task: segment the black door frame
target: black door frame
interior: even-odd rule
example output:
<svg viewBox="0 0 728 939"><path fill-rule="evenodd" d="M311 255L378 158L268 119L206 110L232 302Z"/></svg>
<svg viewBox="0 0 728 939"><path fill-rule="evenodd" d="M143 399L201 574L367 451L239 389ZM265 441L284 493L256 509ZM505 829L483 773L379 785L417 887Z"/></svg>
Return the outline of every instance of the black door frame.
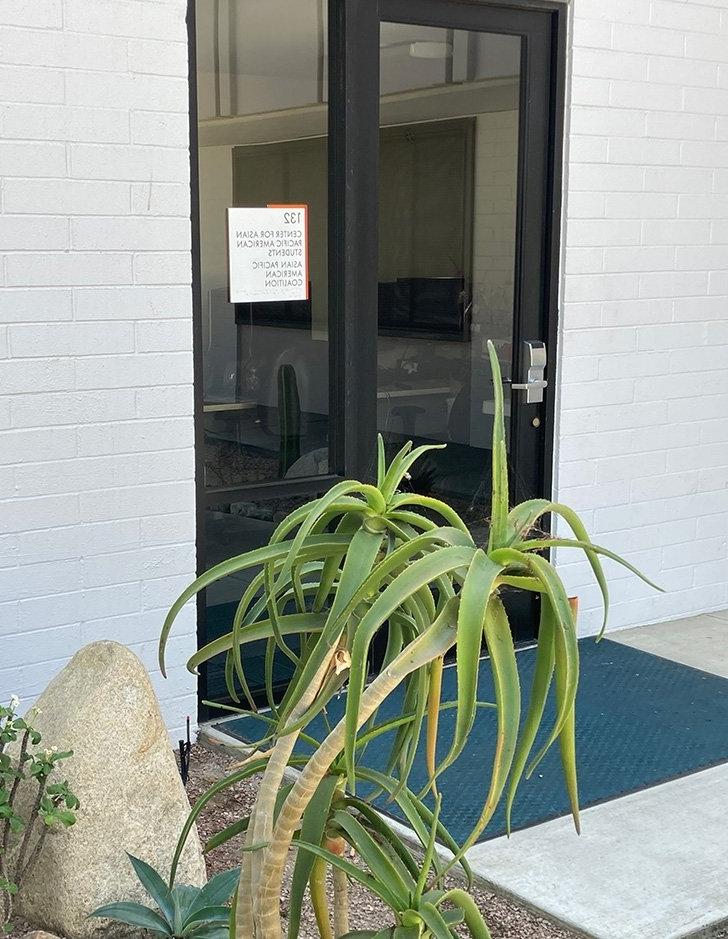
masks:
<svg viewBox="0 0 728 939"><path fill-rule="evenodd" d="M379 132L379 23L386 21L509 34L522 36L518 223L517 227L514 349L520 350L520 338L543 338L548 344L551 382L539 411L518 409L511 427L511 452L516 460L524 447L533 448L535 432L541 460L528 469L527 489L535 495L551 495L555 404L553 381L557 339L562 171L566 60L566 3L553 0L329 0L329 338L330 394L329 431L330 475L210 490L204 487L204 433L197 98L195 0L188 0L189 81L194 365L194 398L197 506L197 570L205 570L204 520L207 506L228 502L300 496L324 490L343 477L366 478L373 474L376 427L377 282L378 276L377 207ZM197 645L205 643L206 630L204 596L198 594ZM206 698L205 670L200 674L200 701ZM537 269L541 276L529 279L525 272ZM541 423L537 429L530 422L537 412ZM517 352L513 375L521 367Z"/></svg>

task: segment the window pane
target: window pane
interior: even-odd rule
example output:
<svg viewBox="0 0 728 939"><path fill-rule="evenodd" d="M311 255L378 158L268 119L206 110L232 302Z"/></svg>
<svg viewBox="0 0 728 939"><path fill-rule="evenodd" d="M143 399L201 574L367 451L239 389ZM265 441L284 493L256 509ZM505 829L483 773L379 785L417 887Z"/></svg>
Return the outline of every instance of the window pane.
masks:
<svg viewBox="0 0 728 939"><path fill-rule="evenodd" d="M203 377L206 487L214 489L328 473L328 430L327 111L325 91L327 79L326 4L321 0L197 0L200 220L203 332ZM227 208L234 206L265 206L271 204L309 205L310 300L245 304L229 303L227 259ZM271 28L274 23L286 23L286 30Z"/></svg>
<svg viewBox="0 0 728 939"><path fill-rule="evenodd" d="M520 38L399 24L383 23L381 30L379 335L378 356L378 426L392 452L409 438L418 443L447 443L447 449L429 454L415 466L410 484L416 490L446 498L473 522L484 517L490 483L490 442L494 399L485 341L494 340L506 376L511 375L518 159Z"/></svg>
<svg viewBox="0 0 728 939"><path fill-rule="evenodd" d="M317 493L294 497L224 504L210 507L205 513L205 564L206 570L224 560L265 545L278 524L297 507L314 498ZM257 570L244 570L216 582L205 590L206 616L206 642L210 642L230 631L236 607ZM253 694L260 694L264 688L265 642L256 642L246 646L244 660L246 678ZM227 700L224 672L225 655L221 655L206 666L208 700ZM275 655L274 683L277 688L284 688L291 675L291 662L283 655Z"/></svg>

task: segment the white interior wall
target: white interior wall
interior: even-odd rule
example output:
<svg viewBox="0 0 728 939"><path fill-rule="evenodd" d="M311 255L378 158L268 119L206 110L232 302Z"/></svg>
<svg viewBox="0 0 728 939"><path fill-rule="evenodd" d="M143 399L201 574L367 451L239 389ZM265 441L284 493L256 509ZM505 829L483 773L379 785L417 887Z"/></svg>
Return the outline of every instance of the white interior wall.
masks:
<svg viewBox="0 0 728 939"><path fill-rule="evenodd" d="M728 0L683 3L655 0L604 3L599 0L574 0L572 5L561 331L558 438L554 461L557 497L579 509L596 541L629 557L667 590L659 595L636 579L609 564L613 598L610 622L613 627L633 626L728 607ZM558 560L573 592L582 596L582 630L593 633L600 623L598 595L586 563L570 561L563 551Z"/></svg>

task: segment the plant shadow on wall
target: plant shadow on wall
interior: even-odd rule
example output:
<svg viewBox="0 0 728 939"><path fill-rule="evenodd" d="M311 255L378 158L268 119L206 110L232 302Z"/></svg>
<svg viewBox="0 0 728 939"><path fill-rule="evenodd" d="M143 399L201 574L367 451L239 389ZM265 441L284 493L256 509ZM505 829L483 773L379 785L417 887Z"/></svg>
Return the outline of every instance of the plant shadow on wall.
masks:
<svg viewBox="0 0 728 939"><path fill-rule="evenodd" d="M79 802L66 782L51 782L51 778L63 762L73 756L71 752L58 752L55 748L41 749L42 735L32 727L33 711L25 719L17 715L19 700L14 697L8 706L0 706L0 898L2 902L2 914L0 918L0 932L9 931L15 897L23 881L30 873L40 858L47 835L55 828L71 827L75 823Z"/></svg>
<svg viewBox="0 0 728 939"><path fill-rule="evenodd" d="M233 902L230 935L239 939L279 939L282 933L280 902L283 873L290 851L295 850L288 930L289 939L297 939L307 887L322 939L349 933L347 901L349 878L363 884L392 911L386 928L356 936L450 939L461 926L477 939L489 936L487 923L465 889L446 889L445 877L458 866L472 882L465 854L482 834L503 797L509 817L519 784L552 746L558 744L575 824L579 826L574 710L579 676L576 607L544 552L553 547L582 550L602 591L606 621L608 593L600 558L607 556L647 580L623 559L591 542L578 516L568 507L538 499L509 508L502 382L494 346L489 343L495 402L491 514L487 545L478 546L464 522L449 505L428 496L397 491L416 460L431 447L404 447L387 467L380 439L376 485L342 481L322 497L293 511L276 530L268 545L217 565L189 586L170 609L160 641L160 662L163 672L166 642L177 613L197 592L223 577L245 571L250 578L228 633L201 649L188 663L191 671L224 652L228 688L241 714L257 714L245 675L245 650L250 642L267 641L266 693L270 710L257 715L267 729L247 760L198 800L180 839L170 883L188 833L203 807L220 791L258 773L262 775L259 793L249 817L241 818L214 839L216 845L245 832L242 866ZM456 844L439 820L438 777L459 758L476 759L481 755L465 749L478 707L496 709L497 737L489 785L476 824L462 844ZM526 591L540 597L537 664L523 721L521 717L521 690L513 638L501 595L503 587ZM398 806L425 854L419 861L371 804L382 793ZM347 685L345 713L322 740L314 740L305 729ZM492 703L477 700L477 680L483 642L487 647L496 695ZM284 695L276 701L273 691L273 657L280 652L290 659L295 673ZM366 767L366 746L378 736L391 741L386 773ZM414 793L407 784L420 743L425 747L429 783L424 792ZM445 655L455 653L457 700L440 700ZM551 537L535 530L544 515L560 516L573 531L573 538ZM378 720L379 707L402 684L405 704L396 719ZM556 716L538 753L533 750L551 688L555 696ZM456 709L453 737L438 751L438 722L442 710ZM375 678L367 685L375 636L384 650ZM332 910L323 884L329 867L335 880ZM435 849L438 842L451 852L446 862ZM300 771L292 784L285 777L289 769ZM299 743L314 749L310 755L300 755ZM244 703L237 697L236 683L243 689ZM360 863L347 860L353 849Z"/></svg>

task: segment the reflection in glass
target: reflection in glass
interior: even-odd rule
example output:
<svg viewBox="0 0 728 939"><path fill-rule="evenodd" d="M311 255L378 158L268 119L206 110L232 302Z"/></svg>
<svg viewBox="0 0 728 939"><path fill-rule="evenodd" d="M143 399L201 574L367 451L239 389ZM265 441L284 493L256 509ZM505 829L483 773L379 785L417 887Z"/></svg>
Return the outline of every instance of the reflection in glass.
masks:
<svg viewBox="0 0 728 939"><path fill-rule="evenodd" d="M493 394L485 341L494 339L506 376L511 374L518 155L520 38L390 23L381 24L379 333L378 356L378 426L392 452L408 439L421 443L446 443L448 449L431 453L415 466L410 484L414 490L447 498L473 525L484 518L490 481L490 438L492 430Z"/></svg>
<svg viewBox="0 0 728 939"><path fill-rule="evenodd" d="M205 484L208 489L232 488L252 483L328 474L328 336L326 83L327 79L326 4L318 0L206 0L197 2L198 107L205 456ZM310 301L230 305L227 286L226 208L288 203L309 205L310 265ZM275 23L285 23L285 31L270 28Z"/></svg>

